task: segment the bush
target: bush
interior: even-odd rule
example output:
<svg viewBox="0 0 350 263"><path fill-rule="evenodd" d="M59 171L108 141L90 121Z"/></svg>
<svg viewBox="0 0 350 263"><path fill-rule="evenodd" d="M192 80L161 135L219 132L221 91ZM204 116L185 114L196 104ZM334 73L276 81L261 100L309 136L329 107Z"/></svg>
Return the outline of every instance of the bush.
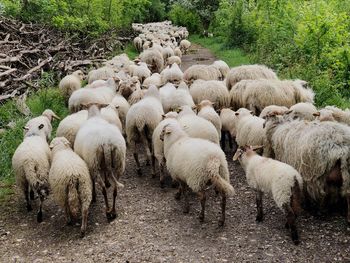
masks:
<svg viewBox="0 0 350 263"><path fill-rule="evenodd" d="M188 31L192 33L198 33L203 31L203 27L199 15L187 9L186 9L179 4L176 4L172 5L171 9L168 15L170 20L175 24L187 27Z"/></svg>

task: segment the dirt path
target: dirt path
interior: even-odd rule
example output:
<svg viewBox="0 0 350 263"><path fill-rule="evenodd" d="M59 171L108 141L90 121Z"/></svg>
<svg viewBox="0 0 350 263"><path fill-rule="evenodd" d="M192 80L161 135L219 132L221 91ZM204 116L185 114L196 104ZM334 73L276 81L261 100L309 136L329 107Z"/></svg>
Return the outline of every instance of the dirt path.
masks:
<svg viewBox="0 0 350 263"><path fill-rule="evenodd" d="M350 229L346 226L344 217L337 216L322 218L315 218L306 213L297 219L302 243L297 247L292 244L288 232L284 227L284 217L281 211L276 208L270 198L264 199L265 222L255 223L255 201L254 193L247 185L243 172L239 165L232 162L232 150L227 155L232 182L237 192L236 196L228 199L226 224L223 229L217 226L219 215L220 198L210 191L208 199L205 222L201 224L198 219L200 205L195 196L191 196L191 212L186 215L182 213L182 203L174 199L175 188L168 187L161 189L157 180L150 177L150 167L143 167L144 174L141 178L136 175L134 160L128 152L126 173L122 180L126 187L119 191L118 204L119 217L113 222L107 223L104 213L104 203L100 194L97 202L91 206L87 236L83 239L79 239L79 226L65 226L63 213L50 199L45 203L44 222L37 225L34 212L27 214L23 201L13 197L9 203L0 205L0 262L150 262L297 262L350 262ZM202 51L184 57L184 68L201 58ZM204 49L205 58L210 58L206 62L213 60L214 56Z"/></svg>

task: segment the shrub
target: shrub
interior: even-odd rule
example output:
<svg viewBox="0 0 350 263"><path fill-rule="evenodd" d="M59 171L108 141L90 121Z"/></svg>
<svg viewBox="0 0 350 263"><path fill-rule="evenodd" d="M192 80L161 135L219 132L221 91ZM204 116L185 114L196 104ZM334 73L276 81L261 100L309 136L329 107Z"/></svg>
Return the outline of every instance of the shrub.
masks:
<svg viewBox="0 0 350 263"><path fill-rule="evenodd" d="M194 12L187 9L186 9L179 4L174 4L171 9L168 15L170 20L175 24L187 27L188 30L192 33L198 33L203 31L203 27L199 15Z"/></svg>

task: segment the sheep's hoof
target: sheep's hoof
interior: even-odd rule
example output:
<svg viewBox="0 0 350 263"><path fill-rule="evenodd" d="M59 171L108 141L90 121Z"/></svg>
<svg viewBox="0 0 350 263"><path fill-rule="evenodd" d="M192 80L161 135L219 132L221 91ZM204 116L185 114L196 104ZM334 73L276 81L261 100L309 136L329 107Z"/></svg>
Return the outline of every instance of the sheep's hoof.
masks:
<svg viewBox="0 0 350 263"><path fill-rule="evenodd" d="M350 225L350 219L347 219L347 223L349 227Z"/></svg>
<svg viewBox="0 0 350 263"><path fill-rule="evenodd" d="M30 192L30 199L33 200L35 199L34 192L32 189Z"/></svg>
<svg viewBox="0 0 350 263"><path fill-rule="evenodd" d="M150 166L150 160L146 160L146 166Z"/></svg>
<svg viewBox="0 0 350 263"><path fill-rule="evenodd" d="M73 224L71 219L66 221L67 226L72 226Z"/></svg>
<svg viewBox="0 0 350 263"><path fill-rule="evenodd" d="M33 209L31 205L29 204L27 204L26 208L28 212L32 211Z"/></svg>
<svg viewBox="0 0 350 263"><path fill-rule="evenodd" d="M174 196L176 200L180 200L181 196L181 192L177 192Z"/></svg>
<svg viewBox="0 0 350 263"><path fill-rule="evenodd" d="M185 206L183 210L183 212L184 214L188 214L190 209L189 206Z"/></svg>
<svg viewBox="0 0 350 263"><path fill-rule="evenodd" d="M199 220L202 224L204 221L204 215L201 214L199 217Z"/></svg>
<svg viewBox="0 0 350 263"><path fill-rule="evenodd" d="M39 211L37 215L37 222L40 223L44 220L43 219L42 211Z"/></svg>
<svg viewBox="0 0 350 263"><path fill-rule="evenodd" d="M218 226L221 227L225 226L224 225L224 223L225 221L220 219L218 222Z"/></svg>
<svg viewBox="0 0 350 263"><path fill-rule="evenodd" d="M140 177L142 174L141 168L137 168L137 173Z"/></svg>
<svg viewBox="0 0 350 263"><path fill-rule="evenodd" d="M151 176L152 174L152 178L156 178L156 174L152 172Z"/></svg>
<svg viewBox="0 0 350 263"><path fill-rule="evenodd" d="M294 240L293 239L293 243L296 245L299 245L300 244L300 240L298 239Z"/></svg>
<svg viewBox="0 0 350 263"><path fill-rule="evenodd" d="M105 183L106 188L109 188L111 185L109 181L107 179Z"/></svg>
<svg viewBox="0 0 350 263"><path fill-rule="evenodd" d="M285 228L288 229L290 228L289 223L287 221L285 224Z"/></svg>
<svg viewBox="0 0 350 263"><path fill-rule="evenodd" d="M180 185L179 184L178 182L173 180L171 186L172 188L176 188Z"/></svg>
<svg viewBox="0 0 350 263"><path fill-rule="evenodd" d="M258 215L256 218L257 223L258 222L262 222L263 220L263 216L262 215Z"/></svg>
<svg viewBox="0 0 350 263"><path fill-rule="evenodd" d="M162 189L166 187L165 186L164 180L161 180L160 182L160 186Z"/></svg>
<svg viewBox="0 0 350 263"><path fill-rule="evenodd" d="M81 230L80 234L80 238L84 238L85 236L85 230Z"/></svg>
<svg viewBox="0 0 350 263"><path fill-rule="evenodd" d="M115 220L117 216L116 212L108 212L106 213L107 219L109 222L114 220L114 218Z"/></svg>

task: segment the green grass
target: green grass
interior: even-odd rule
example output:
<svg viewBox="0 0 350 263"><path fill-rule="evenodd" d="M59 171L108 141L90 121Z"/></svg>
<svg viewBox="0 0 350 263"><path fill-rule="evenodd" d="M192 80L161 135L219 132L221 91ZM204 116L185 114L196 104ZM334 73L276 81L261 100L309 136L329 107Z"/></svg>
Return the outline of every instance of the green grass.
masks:
<svg viewBox="0 0 350 263"><path fill-rule="evenodd" d="M191 35L189 39L191 42L199 44L213 52L214 55L220 59L225 61L230 67L233 67L238 66L244 64L249 64L251 63L250 59L242 50L238 49L231 49L226 46L224 40L218 37L214 37L208 38L206 37L202 37L198 35Z"/></svg>
<svg viewBox="0 0 350 263"><path fill-rule="evenodd" d="M9 194L13 193L14 176L11 164L11 160L14 152L23 139L23 127L30 118L40 115L46 109L51 109L59 116L63 118L68 115L68 110L65 105L65 102L58 89L50 88L46 88L38 91L34 94L29 96L26 102L32 113L32 116L25 116L17 110L15 101L11 100L0 106L0 128L5 129L5 132L0 135L0 164L1 162L0 171L0 201L4 200ZM53 121L53 137L58 125L58 121ZM48 83L44 74L43 82ZM7 126L10 122L12 129Z"/></svg>

